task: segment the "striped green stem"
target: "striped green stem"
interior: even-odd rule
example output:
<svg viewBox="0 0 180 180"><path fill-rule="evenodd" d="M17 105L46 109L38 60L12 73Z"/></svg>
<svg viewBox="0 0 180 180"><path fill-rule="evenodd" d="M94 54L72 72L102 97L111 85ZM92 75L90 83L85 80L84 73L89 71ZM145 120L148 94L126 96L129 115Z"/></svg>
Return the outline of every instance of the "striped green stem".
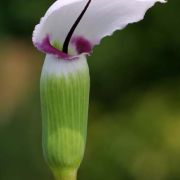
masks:
<svg viewBox="0 0 180 180"><path fill-rule="evenodd" d="M85 147L86 142L87 126L88 110L89 98L89 85L90 87L89 71L85 56L80 56L79 59L68 61L56 59L51 56L47 56L44 64L42 73L41 78L41 84L40 88L41 96L42 116L43 122L42 126L43 134L43 146L44 156L54 175L57 180L76 180L77 171L83 158Z"/></svg>

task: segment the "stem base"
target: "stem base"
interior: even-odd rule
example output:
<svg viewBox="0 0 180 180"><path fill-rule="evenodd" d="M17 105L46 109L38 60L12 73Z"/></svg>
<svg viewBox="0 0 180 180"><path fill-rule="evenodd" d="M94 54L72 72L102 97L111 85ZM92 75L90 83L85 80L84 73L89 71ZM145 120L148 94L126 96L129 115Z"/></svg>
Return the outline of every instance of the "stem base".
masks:
<svg viewBox="0 0 180 180"><path fill-rule="evenodd" d="M56 169L56 171L53 167L52 171L54 172L55 179L58 180L76 180L77 178L77 170L75 169L76 170L72 169Z"/></svg>

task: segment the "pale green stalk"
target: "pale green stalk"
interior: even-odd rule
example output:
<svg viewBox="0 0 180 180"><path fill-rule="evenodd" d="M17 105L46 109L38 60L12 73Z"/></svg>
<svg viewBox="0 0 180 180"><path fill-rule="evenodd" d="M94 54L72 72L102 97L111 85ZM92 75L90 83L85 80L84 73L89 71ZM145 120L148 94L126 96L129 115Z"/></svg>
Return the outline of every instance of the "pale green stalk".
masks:
<svg viewBox="0 0 180 180"><path fill-rule="evenodd" d="M82 56L75 60L70 61L60 60L56 59L51 56L47 56L44 64L42 73L41 78L41 94L42 116L43 122L42 126L43 136L43 149L45 158L53 173L56 179L57 180L76 180L77 171L83 158L85 147L86 142L87 126L88 110L89 98L89 88L90 84L89 75L89 71L85 56Z"/></svg>

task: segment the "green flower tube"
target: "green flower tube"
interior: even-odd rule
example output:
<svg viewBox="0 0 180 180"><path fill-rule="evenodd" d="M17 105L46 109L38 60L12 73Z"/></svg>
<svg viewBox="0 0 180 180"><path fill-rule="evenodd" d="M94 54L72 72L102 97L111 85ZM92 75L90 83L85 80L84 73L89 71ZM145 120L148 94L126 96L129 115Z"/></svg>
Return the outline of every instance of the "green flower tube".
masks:
<svg viewBox="0 0 180 180"><path fill-rule="evenodd" d="M51 55L47 55L44 64L41 77L40 89L41 99L42 112L43 126L42 128L43 132L43 148L44 156L53 173L57 180L75 180L77 172L83 157L86 143L87 125L88 112L90 79L89 76L89 71L86 59L84 55L78 56L80 57L71 61L67 61L55 58Z"/></svg>

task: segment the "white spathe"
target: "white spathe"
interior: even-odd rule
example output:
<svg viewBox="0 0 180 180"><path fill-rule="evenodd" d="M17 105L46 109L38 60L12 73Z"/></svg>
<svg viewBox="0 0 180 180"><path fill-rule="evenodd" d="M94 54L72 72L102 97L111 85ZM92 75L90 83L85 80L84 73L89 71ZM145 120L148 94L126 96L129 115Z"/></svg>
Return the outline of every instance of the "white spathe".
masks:
<svg viewBox="0 0 180 180"><path fill-rule="evenodd" d="M79 36L83 37L89 41L93 45L99 44L100 40L104 37L112 34L116 30L124 29L123 28L130 23L137 22L142 20L147 10L151 7L157 2L163 3L167 1L163 0L92 0L88 8L73 34L73 37ZM33 33L33 40L34 44L41 43L48 34L51 42L55 41L60 43L61 47L62 46L66 37L72 26L86 5L89 0L57 0L48 10L43 18L41 19L40 24L37 25Z"/></svg>

